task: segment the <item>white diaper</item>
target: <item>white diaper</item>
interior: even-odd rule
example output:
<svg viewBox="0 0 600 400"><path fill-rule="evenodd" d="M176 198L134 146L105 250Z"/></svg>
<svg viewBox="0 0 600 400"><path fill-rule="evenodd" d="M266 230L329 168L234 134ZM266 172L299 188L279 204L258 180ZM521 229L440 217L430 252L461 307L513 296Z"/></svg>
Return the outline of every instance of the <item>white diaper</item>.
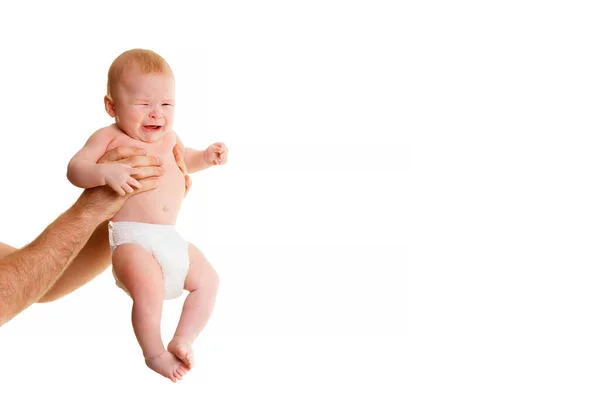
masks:
<svg viewBox="0 0 600 400"><path fill-rule="evenodd" d="M174 225L164 225L135 222L109 222L109 239L111 254L120 244L131 243L138 244L152 254L162 268L165 292L165 300L178 298L183 292L184 284L189 268L189 261L188 244L177 231ZM127 291L115 277L117 286Z"/></svg>

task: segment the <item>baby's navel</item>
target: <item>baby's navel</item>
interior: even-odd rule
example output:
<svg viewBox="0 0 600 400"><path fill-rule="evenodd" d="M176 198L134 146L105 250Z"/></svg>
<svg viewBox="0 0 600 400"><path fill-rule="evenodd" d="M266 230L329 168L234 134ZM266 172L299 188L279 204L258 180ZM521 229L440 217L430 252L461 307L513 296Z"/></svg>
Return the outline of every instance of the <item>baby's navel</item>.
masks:
<svg viewBox="0 0 600 400"><path fill-rule="evenodd" d="M165 204L162 209L164 213L165 212L168 212L169 210L169 209Z"/></svg>

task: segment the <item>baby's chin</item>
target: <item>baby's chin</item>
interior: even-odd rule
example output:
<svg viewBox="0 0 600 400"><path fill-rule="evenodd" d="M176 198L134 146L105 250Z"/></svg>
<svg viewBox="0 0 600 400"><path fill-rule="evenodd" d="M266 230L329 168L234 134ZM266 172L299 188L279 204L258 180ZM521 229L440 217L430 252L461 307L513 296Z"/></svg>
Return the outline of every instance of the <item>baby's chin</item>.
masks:
<svg viewBox="0 0 600 400"><path fill-rule="evenodd" d="M147 126L142 126L139 128L138 139L145 142L150 143L155 142L159 140L164 137L167 131L165 126L149 125Z"/></svg>

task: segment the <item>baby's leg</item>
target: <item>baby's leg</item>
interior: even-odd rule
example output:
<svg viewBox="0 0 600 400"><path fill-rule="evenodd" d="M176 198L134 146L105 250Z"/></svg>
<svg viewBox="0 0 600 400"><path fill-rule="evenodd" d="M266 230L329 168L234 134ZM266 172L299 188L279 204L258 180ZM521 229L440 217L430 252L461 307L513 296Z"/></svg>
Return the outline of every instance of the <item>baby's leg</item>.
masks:
<svg viewBox="0 0 600 400"><path fill-rule="evenodd" d="M117 279L126 289L133 299L132 316L132 322L135 334L142 350L147 364L151 369L175 382L186 374L189 369L170 353L166 351L162 342L160 329L162 309L164 297L164 286L161 268L151 254L139 245L133 244L122 244L115 249L112 257L114 272Z"/></svg>
<svg viewBox="0 0 600 400"><path fill-rule="evenodd" d="M190 291L185 301L181 317L173 339L168 346L168 350L182 360L190 369L193 365L193 359L192 344L207 323L214 307L219 281L218 275L197 247L190 243L189 248L190 265L188 274L184 284L184 289Z"/></svg>

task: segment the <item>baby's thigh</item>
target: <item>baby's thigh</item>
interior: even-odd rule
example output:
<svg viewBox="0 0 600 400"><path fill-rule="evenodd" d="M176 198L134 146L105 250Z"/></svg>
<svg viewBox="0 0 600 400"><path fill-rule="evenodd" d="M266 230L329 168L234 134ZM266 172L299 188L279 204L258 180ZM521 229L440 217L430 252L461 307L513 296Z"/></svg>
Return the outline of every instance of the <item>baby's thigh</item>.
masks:
<svg viewBox="0 0 600 400"><path fill-rule="evenodd" d="M138 244L127 243L118 246L114 251L112 256L113 270L117 279L127 290L133 299L140 298L140 296L148 296L148 293L163 297L164 289L162 271L159 265L151 253Z"/></svg>
<svg viewBox="0 0 600 400"><path fill-rule="evenodd" d="M192 291L204 287L211 287L218 286L219 282L219 278L216 272L204 255L195 245L189 243L188 248L190 263L189 270L184 285L184 290Z"/></svg>

